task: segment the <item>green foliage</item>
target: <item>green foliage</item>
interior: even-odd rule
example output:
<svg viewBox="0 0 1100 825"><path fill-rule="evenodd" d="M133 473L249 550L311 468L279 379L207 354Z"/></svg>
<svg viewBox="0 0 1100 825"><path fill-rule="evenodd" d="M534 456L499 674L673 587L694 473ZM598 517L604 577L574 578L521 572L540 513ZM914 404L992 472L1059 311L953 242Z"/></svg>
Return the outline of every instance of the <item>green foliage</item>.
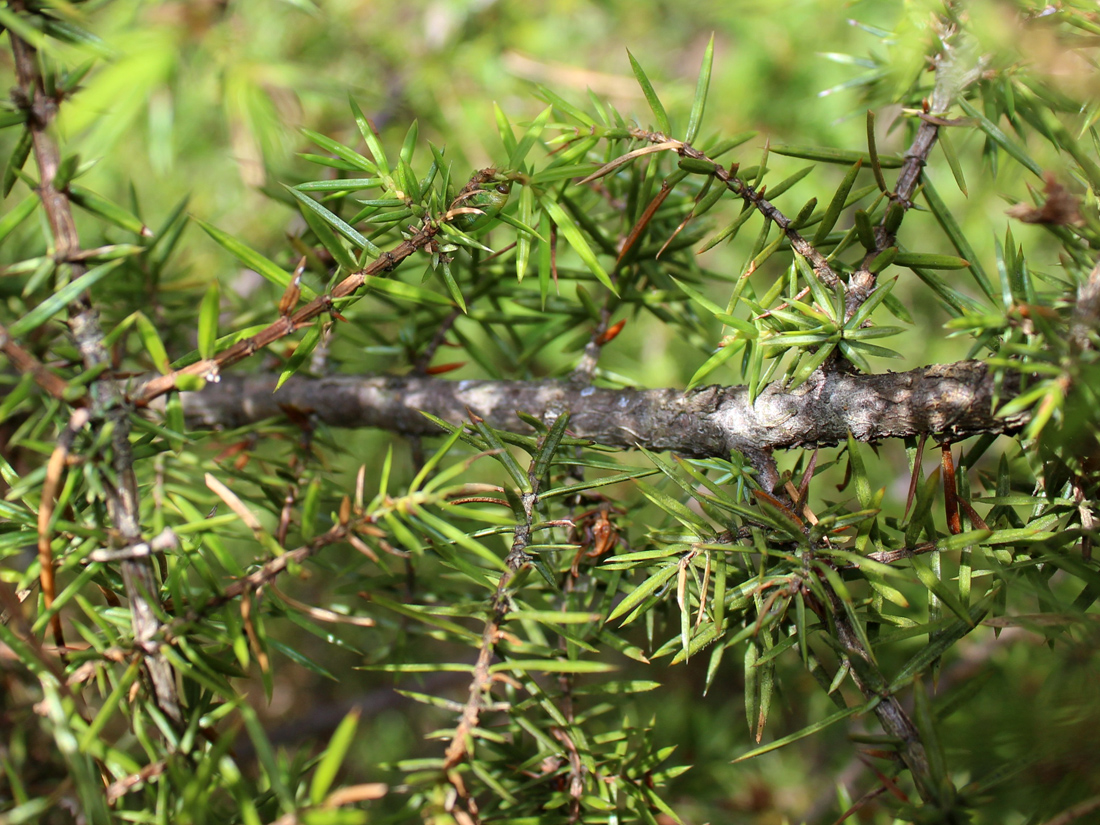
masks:
<svg viewBox="0 0 1100 825"><path fill-rule="evenodd" d="M827 118L870 107L866 121L772 144L743 129L721 65L728 26L697 37L698 77L665 84L641 47L615 57L640 90L634 97L572 90L554 68L529 109L458 94L445 70L501 33L521 34L529 10L498 3L502 28L479 34L477 11L443 2L422 11L453 39L421 59L397 54L384 24L346 114L313 111L292 131L295 104L346 94L307 73L312 47L295 39L337 10L302 2L270 5L271 22L250 5L5 3L0 9L17 90L0 116L5 151L0 392L0 640L8 653L0 822L434 823L696 822L758 812L795 821L1038 822L1096 811L1096 641L1100 303L1096 27L1089 5L913 3L862 29L864 56L827 55L845 71ZM356 433L341 387L369 372L400 378L359 385L369 421L393 434ZM922 363L964 360L923 377L936 394L882 382L898 359ZM721 384L679 394L648 418L631 407L634 386ZM199 407L240 372L256 376L215 423ZM156 186L125 163L138 123L147 137L139 164L186 173ZM198 133L224 128L239 164L235 177ZM839 381L878 390L871 410L825 391ZM384 70L411 72L421 72L389 101ZM220 101L217 128L188 85ZM328 56L341 68L351 48L333 33ZM304 404L284 403L294 385L315 388ZM923 466L928 438L941 447L937 469ZM595 407L599 389L620 393L615 408ZM720 448L699 433L713 425L726 436ZM816 403L812 428L788 431Z"/></svg>

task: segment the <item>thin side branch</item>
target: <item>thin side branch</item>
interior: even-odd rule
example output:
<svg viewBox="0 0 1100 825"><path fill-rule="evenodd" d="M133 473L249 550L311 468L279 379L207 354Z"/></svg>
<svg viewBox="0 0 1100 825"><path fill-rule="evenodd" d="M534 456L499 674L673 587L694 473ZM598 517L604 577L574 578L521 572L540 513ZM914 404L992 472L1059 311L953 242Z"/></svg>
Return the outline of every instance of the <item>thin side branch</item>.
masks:
<svg viewBox="0 0 1100 825"><path fill-rule="evenodd" d="M506 571L501 574L490 604L490 614L484 625L479 652L469 690L469 695L444 758L444 768L459 798L465 803L466 811L451 808L449 812L460 815L457 820L476 824L480 821L476 801L468 794L459 774L452 770L469 754L473 736L483 710L486 706L492 679L490 668L495 648L501 634L501 626L511 609L508 588L519 570L532 559L525 551L530 544L537 500L538 480L532 477L532 491L523 495L524 519L516 524L512 546L505 559Z"/></svg>
<svg viewBox="0 0 1100 825"><path fill-rule="evenodd" d="M899 740L899 756L909 770L921 797L926 801L935 801L934 786L923 741L915 725L895 695L886 689L886 680L878 670L873 658L864 646L836 592L827 581L820 581L828 602L825 607L836 628L837 638L847 652L849 661L852 665L850 672L856 685L866 699L880 698L873 711L885 733Z"/></svg>
<svg viewBox="0 0 1100 825"><path fill-rule="evenodd" d="M467 198L475 188L495 172L491 169L483 169L476 173L452 203L451 209L436 220L426 219L417 227L410 227L410 234L397 246L387 251L362 270L349 275L328 293L317 297L293 313L284 314L256 335L242 340L212 357L200 360L186 367L149 380L130 399L137 406L144 406L154 399L174 389L182 376L197 376L210 383L221 381L223 369L247 358L300 329L319 316L336 312L335 302L352 295L362 288L369 279L393 270L403 261L417 251L427 246L440 231L440 224L471 210L454 206Z"/></svg>
<svg viewBox="0 0 1100 825"><path fill-rule="evenodd" d="M30 131L39 177L38 192L53 235L57 260L70 268L74 280L86 271L80 259L80 242L67 192L54 186L60 160L59 148L48 130L58 111L58 101L46 93L35 49L14 32L8 31L19 87L27 112L26 128ZM137 486L129 437L131 429L128 411L117 383L101 379L91 385L91 409L100 426L111 427L112 468L118 486L105 485L109 519L123 545L142 543ZM161 626L157 613L158 590L149 558L122 561L121 571L131 613L133 631L137 645L146 650L145 664L158 706L175 722L182 722L174 675L165 657L150 647ZM111 363L97 313L86 292L69 306L69 326L86 370L97 370ZM12 4L17 14L25 11L22 3Z"/></svg>
<svg viewBox="0 0 1100 825"><path fill-rule="evenodd" d="M302 562L316 554L322 549L332 544L348 540L353 528L347 524L337 524L308 543L269 560L253 572L232 582L221 594L210 599L200 606L189 611L166 628L172 635L181 632L183 625L193 623L214 610L237 598L253 593L276 579L289 568Z"/></svg>
<svg viewBox="0 0 1100 825"><path fill-rule="evenodd" d="M859 267L849 278L846 300L846 318L852 318L875 289L877 274L871 270L871 265L881 253L896 245L898 231L903 217L913 206L913 199L918 189L927 160L938 138L940 128L951 123L934 115L946 113L959 93L979 76L977 71L961 72L956 56L961 46L953 41L960 35L948 24L942 20L940 24L944 29L939 32L941 48L935 59L936 80L932 95L926 102L930 116L922 117L916 134L905 156L905 161L899 172L894 192L888 193L891 204L874 230L875 248L867 252ZM893 210L901 210L901 215L892 215Z"/></svg>
<svg viewBox="0 0 1100 825"><path fill-rule="evenodd" d="M52 533L50 528L57 495L72 446L78 433L88 422L90 416L86 409L78 409L72 414L69 424L60 434L55 447L48 462L38 513L38 555L40 566L40 580L45 608L49 610L52 606L56 596L55 572L51 541ZM60 614L56 612L49 622L58 648L64 648L64 642Z"/></svg>
<svg viewBox="0 0 1100 825"><path fill-rule="evenodd" d="M412 236L374 261L366 268L348 276L329 293L319 296L292 314L282 316L256 335L240 341L210 358L200 360L186 367L149 380L130 398L135 405L142 406L175 388L178 380L183 376L197 376L212 384L222 380L221 372L226 368L247 358L300 329L315 318L335 311L334 302L355 293L372 277L391 271L403 260L428 244L439 230L437 226L429 222L418 228Z"/></svg>
<svg viewBox="0 0 1100 825"><path fill-rule="evenodd" d="M793 250L806 259L820 281L831 288L839 282L839 278L824 255L797 231L793 221L778 208L764 197L764 189L758 190L689 144L670 138L662 133L635 129L630 132L634 138L656 144L675 152L681 157L715 165L712 175L732 192L750 204L766 218L776 224L785 235ZM585 180L590 180L604 173L610 164Z"/></svg>
<svg viewBox="0 0 1100 825"><path fill-rule="evenodd" d="M535 459L528 470L529 489L520 497L524 515L515 525L512 545L504 561L506 569L501 575L489 606L489 614L485 622L479 652L469 690L469 696L446 752L443 766L456 793L455 803L460 800L466 805L464 811L449 801L447 809L462 825L475 825L480 821L476 800L468 794L460 774L453 769L470 754L474 733L479 723L481 712L489 706L488 698L492 685L491 662L497 644L502 634L501 627L512 607L512 601L508 590L518 572L533 559L526 549L530 546L539 502L540 480ZM542 417L546 420L555 420L562 415L569 416L567 411L547 409ZM563 740L568 748L572 746L567 737ZM567 425L568 419L560 419L563 427Z"/></svg>
<svg viewBox="0 0 1100 825"><path fill-rule="evenodd" d="M606 340L611 315L607 305L608 301L600 310L600 320L593 331L589 341L585 346L584 353L571 375L571 382L580 385L586 385L591 383L601 353Z"/></svg>
<svg viewBox="0 0 1100 825"><path fill-rule="evenodd" d="M34 356L12 339L4 326L0 324L0 353L7 357L14 368L22 375L30 374L37 385L55 399L64 401L70 393L70 388L66 381L53 373Z"/></svg>

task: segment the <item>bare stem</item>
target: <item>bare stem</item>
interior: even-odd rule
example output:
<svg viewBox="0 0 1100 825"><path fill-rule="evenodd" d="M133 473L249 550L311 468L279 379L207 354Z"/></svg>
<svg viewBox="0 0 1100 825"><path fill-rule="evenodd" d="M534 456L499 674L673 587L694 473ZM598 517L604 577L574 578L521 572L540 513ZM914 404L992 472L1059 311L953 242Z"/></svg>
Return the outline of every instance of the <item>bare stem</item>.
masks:
<svg viewBox="0 0 1100 825"><path fill-rule="evenodd" d="M165 628L171 634L178 634L184 625L194 623L212 611L235 599L255 592L275 579L289 568L300 563L316 554L322 549L332 544L348 540L354 529L354 525L338 524L323 534L316 537L309 543L289 551L270 560L253 572L231 583L220 595L213 597L199 607L192 610Z"/></svg>
<svg viewBox="0 0 1100 825"><path fill-rule="evenodd" d="M552 381L451 381L430 377L331 376L317 380L293 376L274 394L276 375L230 376L198 393L182 393L185 415L197 426L233 428L282 415L287 406L315 416L319 422L338 427L376 427L409 435L439 435L438 429L421 410L461 426L472 410L492 427L520 433L528 429L515 411L539 415L548 410L570 410L570 433L609 446L669 450L690 457L728 457L732 449L749 455L763 451L835 444L846 440L849 433L864 443L926 434L953 441L983 433L1014 432L1027 423L1026 414L997 418L993 399L1009 400L1015 393L1016 376L1005 376L1005 385L997 389L992 372L980 362L967 361L879 375L817 374L792 393L773 383L751 401L747 388L712 386L686 392L676 389L612 389Z"/></svg>
<svg viewBox="0 0 1100 825"><path fill-rule="evenodd" d="M856 685L866 699L880 698L873 711L884 731L899 741L900 757L910 772L921 798L928 802L935 799L926 752L919 732L895 695L885 688L886 680L878 670L873 659L861 641L835 591L827 581L819 581L829 602L825 607L836 629L837 639L846 651L852 666L850 672Z"/></svg>
<svg viewBox="0 0 1100 825"><path fill-rule="evenodd" d="M587 385L591 383L605 340L608 328L608 323L610 319L610 312L606 305L600 310L600 320L585 347L583 355L570 377L571 382L583 385Z"/></svg>
<svg viewBox="0 0 1100 825"><path fill-rule="evenodd" d="M413 368L414 373L422 375L427 374L430 364L436 352L446 342L446 337L461 314L460 310L456 308L444 318L430 341L416 361Z"/></svg>

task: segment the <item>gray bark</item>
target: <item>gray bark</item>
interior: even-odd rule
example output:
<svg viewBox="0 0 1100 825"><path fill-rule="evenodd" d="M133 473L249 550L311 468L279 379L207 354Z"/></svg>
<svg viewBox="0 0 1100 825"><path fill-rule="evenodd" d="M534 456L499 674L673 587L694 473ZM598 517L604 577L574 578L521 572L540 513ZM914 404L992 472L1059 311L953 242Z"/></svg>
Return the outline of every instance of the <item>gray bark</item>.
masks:
<svg viewBox="0 0 1100 825"><path fill-rule="evenodd" d="M571 434L608 446L665 450L692 457L727 457L732 449L749 453L796 447L828 446L845 440L849 433L865 442L924 434L953 442L980 433L1014 432L1026 422L1026 415L998 419L994 412L995 387L992 375L983 363L969 361L877 375L817 374L791 392L778 385L767 386L751 404L746 387L709 386L686 392L671 388L646 390L595 388L554 381L453 381L421 376L395 377L336 376L314 379L294 376L275 393L276 375L223 376L200 392L182 394L185 413L192 425L216 428L234 428L296 410L334 428L376 427L411 435L439 434L439 429L420 410L459 425L475 413L493 427L519 433L531 430L515 415L518 410L548 421L569 410ZM1011 398L1015 386L1004 386L1001 391Z"/></svg>

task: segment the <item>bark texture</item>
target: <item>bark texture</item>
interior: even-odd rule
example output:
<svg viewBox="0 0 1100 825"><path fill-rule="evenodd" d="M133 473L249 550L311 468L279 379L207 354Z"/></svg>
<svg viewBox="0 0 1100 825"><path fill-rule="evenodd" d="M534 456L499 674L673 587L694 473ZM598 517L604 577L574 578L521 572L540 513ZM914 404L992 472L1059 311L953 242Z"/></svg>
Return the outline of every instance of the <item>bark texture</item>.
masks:
<svg viewBox="0 0 1100 825"><path fill-rule="evenodd" d="M458 425L475 413L491 426L515 432L530 430L516 415L517 410L550 421L569 410L571 434L605 445L671 451L690 457L728 456L731 450L752 453L766 450L833 445L852 435L865 442L924 434L952 442L981 433L1013 432L1026 423L1026 416L996 418L994 377L982 362L967 361L879 375L817 374L792 392L777 384L766 387L752 403L747 388L711 386L686 392L674 389L606 389L553 381L451 381L428 377L382 377L336 376L316 379L293 377L275 393L275 375L225 376L200 392L182 394L185 413L193 425L231 429L292 411L312 416L320 423L340 428L375 427L412 435L437 434L440 428L421 414L421 410ZM1014 394L1015 386L1001 386L1005 399Z"/></svg>

